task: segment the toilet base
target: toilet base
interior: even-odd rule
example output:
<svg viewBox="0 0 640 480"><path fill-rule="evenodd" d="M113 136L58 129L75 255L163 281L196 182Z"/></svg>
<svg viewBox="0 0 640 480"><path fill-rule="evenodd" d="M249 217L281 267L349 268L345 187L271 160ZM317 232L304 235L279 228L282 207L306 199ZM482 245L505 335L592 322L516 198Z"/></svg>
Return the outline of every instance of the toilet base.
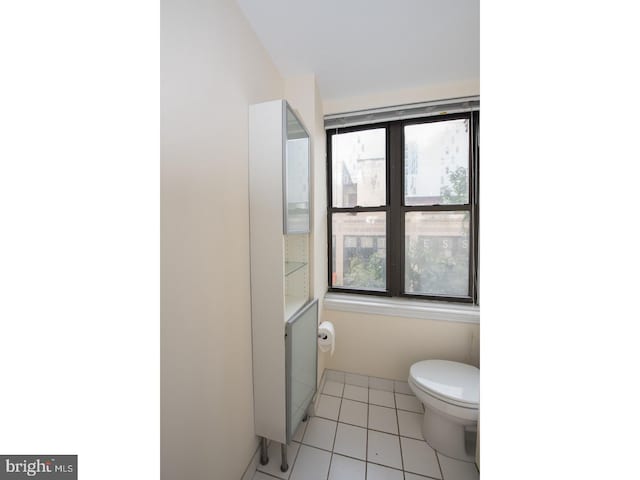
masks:
<svg viewBox="0 0 640 480"><path fill-rule="evenodd" d="M433 449L446 456L459 460L471 462L475 461L476 437L475 433L477 422L462 423L451 417L429 408L426 408L423 420L422 429L422 433L425 440Z"/></svg>

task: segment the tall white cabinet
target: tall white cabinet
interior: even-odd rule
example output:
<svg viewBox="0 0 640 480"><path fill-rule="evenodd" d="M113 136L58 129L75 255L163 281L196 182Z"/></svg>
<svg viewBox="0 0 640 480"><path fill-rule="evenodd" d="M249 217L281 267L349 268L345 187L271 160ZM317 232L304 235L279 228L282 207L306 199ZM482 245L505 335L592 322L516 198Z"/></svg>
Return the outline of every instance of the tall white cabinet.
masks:
<svg viewBox="0 0 640 480"><path fill-rule="evenodd" d="M286 446L303 418L316 390L317 361L317 301L311 301L310 294L310 150L310 138L302 123L285 100L277 100L249 106L249 162L252 332L253 353L254 413L255 433L262 438L262 463L267 460L266 442L272 440L282 444L282 470L287 470Z"/></svg>

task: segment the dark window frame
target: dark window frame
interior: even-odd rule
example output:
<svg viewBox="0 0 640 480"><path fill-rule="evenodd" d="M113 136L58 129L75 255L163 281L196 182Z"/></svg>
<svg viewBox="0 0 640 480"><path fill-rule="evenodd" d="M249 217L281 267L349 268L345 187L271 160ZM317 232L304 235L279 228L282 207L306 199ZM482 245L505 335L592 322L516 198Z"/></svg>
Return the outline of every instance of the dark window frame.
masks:
<svg viewBox="0 0 640 480"><path fill-rule="evenodd" d="M424 300L479 304L478 279L479 264L478 249L480 211L479 206L479 111L475 111L367 124L327 130L327 211L328 291L333 292L407 298ZM469 211L470 217L469 290L469 296L459 296L427 295L404 292L405 266L405 213L413 211ZM410 125L430 123L458 119L469 119L469 198L467 204L440 205L424 205L408 206L404 204L404 127ZM386 277L386 291L357 289L333 286L332 269L332 213L359 213L383 211L386 215L386 248L387 254ZM375 129L384 127L386 134L386 204L382 206L368 207L333 207L332 188L332 135Z"/></svg>

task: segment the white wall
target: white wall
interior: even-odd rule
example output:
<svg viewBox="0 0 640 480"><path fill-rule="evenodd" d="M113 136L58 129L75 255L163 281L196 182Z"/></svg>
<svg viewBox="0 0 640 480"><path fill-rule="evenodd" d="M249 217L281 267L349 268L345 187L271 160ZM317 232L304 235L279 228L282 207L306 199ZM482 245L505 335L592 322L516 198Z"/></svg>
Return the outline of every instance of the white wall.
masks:
<svg viewBox="0 0 640 480"><path fill-rule="evenodd" d="M417 361L436 358L461 362L479 366L479 324L472 324L429 320L334 311L325 309L325 318L330 320L335 324L337 338L335 353L326 363L326 368L398 380L407 380L410 366Z"/></svg>
<svg viewBox="0 0 640 480"><path fill-rule="evenodd" d="M334 323L336 330L336 349L333 357L326 359L326 368L406 381L412 363L423 359L438 358L463 362L479 366L479 325L408 318L343 312L324 309L323 318ZM479 95L479 80L469 82L434 85L341 99L326 99L323 103L324 115L328 114L465 96ZM316 189L327 187L316 183ZM324 259L318 260L327 263L325 254Z"/></svg>
<svg viewBox="0 0 640 480"><path fill-rule="evenodd" d="M248 106L252 103L283 97L284 82L233 0L163 0L161 32L161 149L161 466L163 479L239 479L257 446L253 425L249 281L248 160Z"/></svg>

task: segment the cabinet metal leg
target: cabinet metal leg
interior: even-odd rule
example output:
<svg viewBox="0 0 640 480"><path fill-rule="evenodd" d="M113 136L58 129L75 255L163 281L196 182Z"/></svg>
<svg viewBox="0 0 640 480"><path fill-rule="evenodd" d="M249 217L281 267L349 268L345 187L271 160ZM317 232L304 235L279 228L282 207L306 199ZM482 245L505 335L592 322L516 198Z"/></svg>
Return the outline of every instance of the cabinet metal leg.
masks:
<svg viewBox="0 0 640 480"><path fill-rule="evenodd" d="M281 466L280 468L282 472L286 472L288 470L287 455L287 445L282 443L281 447L282 461Z"/></svg>
<svg viewBox="0 0 640 480"><path fill-rule="evenodd" d="M306 422L308 418L308 414L306 412L302 419L302 422Z"/></svg>
<svg viewBox="0 0 640 480"><path fill-rule="evenodd" d="M260 446L261 451L260 456L260 463L261 465L265 465L269 462L268 455L267 440L265 437L261 437Z"/></svg>

